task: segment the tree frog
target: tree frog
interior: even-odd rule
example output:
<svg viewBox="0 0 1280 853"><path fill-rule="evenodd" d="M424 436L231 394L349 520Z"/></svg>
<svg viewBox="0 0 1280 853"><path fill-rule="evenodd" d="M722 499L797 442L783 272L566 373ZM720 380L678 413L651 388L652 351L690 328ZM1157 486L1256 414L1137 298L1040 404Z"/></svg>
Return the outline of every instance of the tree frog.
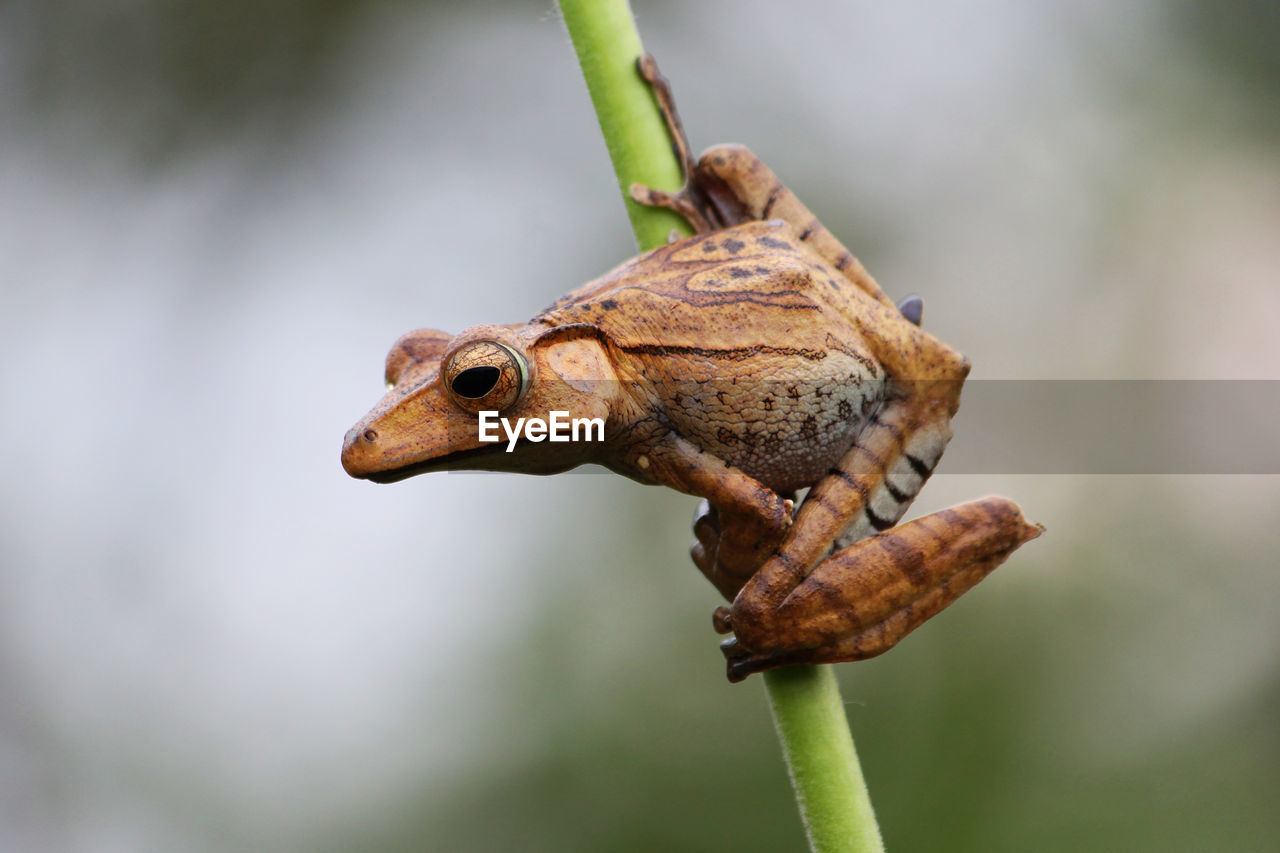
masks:
<svg viewBox="0 0 1280 853"><path fill-rule="evenodd" d="M694 526L693 562L732 604L713 613L714 628L734 635L721 644L731 681L780 665L858 660L880 654L968 590L1043 528L1026 521L1016 503L989 496L902 524L899 520L937 465L944 450L969 364L959 353L921 329L919 301L894 305L867 271L754 154L739 145L714 146L693 162L668 86L649 56L637 64L656 96L685 171L685 186L674 195L634 185L634 200L673 209L687 218L697 233L647 252L567 295L524 324L477 326L455 335L433 330L411 331L395 343L386 361L387 394L345 437L341 463L351 476L385 483L429 471L472 469L548 474L595 462L642 483L664 485L705 499ZM544 429L511 432L509 425L544 422L556 412L567 422L603 422L603 440L558 441ZM497 418L507 420L507 435L481 440Z"/></svg>

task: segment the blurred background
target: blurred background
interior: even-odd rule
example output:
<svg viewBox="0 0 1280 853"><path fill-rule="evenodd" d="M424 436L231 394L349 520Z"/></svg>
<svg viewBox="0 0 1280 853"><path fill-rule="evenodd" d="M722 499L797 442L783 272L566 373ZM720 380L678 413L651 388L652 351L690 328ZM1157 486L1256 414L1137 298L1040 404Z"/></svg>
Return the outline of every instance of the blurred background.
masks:
<svg viewBox="0 0 1280 853"><path fill-rule="evenodd" d="M590 470L551 478L437 474L386 487L347 479L337 461L342 435L380 395L383 354L406 329L520 321L635 249L572 51L551 2L430 3L407 0L7 0L0 16L0 849L53 851L374 850L803 850L802 836L759 678L729 686L708 617L718 598L686 558L693 499ZM971 357L976 379L1280 379L1280 6L1259 0L1088 2L635 2L640 31L673 83L695 148L722 141L748 142L897 295L924 294L926 327ZM998 491L1016 498L1049 533L886 657L838 668L851 723L888 845L892 851L1263 851L1280 849L1279 477L947 473L946 459L913 513Z"/></svg>

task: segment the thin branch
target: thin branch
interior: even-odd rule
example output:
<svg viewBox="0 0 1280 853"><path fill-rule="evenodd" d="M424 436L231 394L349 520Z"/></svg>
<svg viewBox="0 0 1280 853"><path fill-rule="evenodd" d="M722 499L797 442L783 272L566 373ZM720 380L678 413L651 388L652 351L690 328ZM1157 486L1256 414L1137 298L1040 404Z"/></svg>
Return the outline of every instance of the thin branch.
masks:
<svg viewBox="0 0 1280 853"><path fill-rule="evenodd" d="M642 252L663 244L673 229L687 235L691 233L687 221L668 210L639 205L630 199L628 190L633 182L672 192L680 188L683 176L652 92L636 71L635 61L644 51L629 7L625 0L560 0L560 8L580 64L638 244Z"/></svg>
<svg viewBox="0 0 1280 853"><path fill-rule="evenodd" d="M634 204L627 190L633 182L674 192L682 181L681 171L655 100L634 67L643 50L627 0L560 0L560 8L576 51L639 246L643 251L665 243L671 229L690 234L685 220L668 211ZM776 727L796 794L802 820L813 853L883 853L882 842L850 734L836 679L830 666L794 666L764 673Z"/></svg>
<svg viewBox="0 0 1280 853"><path fill-rule="evenodd" d="M811 849L815 853L883 853L883 844L851 735L832 665L801 665L769 670L764 673L775 724L784 753Z"/></svg>

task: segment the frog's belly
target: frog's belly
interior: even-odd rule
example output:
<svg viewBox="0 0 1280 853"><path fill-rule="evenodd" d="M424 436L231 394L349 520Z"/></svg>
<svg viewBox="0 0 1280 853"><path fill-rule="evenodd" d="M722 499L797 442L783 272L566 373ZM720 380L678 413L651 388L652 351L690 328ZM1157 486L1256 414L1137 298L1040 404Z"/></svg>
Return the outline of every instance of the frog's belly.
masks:
<svg viewBox="0 0 1280 853"><path fill-rule="evenodd" d="M868 370L865 362L830 350L821 362L780 365L766 362L757 370L744 370L735 379L677 382L667 388L664 403L676 429L701 449L714 454L777 492L789 492L812 485L852 446L866 422L879 407L884 395L884 376L881 370Z"/></svg>

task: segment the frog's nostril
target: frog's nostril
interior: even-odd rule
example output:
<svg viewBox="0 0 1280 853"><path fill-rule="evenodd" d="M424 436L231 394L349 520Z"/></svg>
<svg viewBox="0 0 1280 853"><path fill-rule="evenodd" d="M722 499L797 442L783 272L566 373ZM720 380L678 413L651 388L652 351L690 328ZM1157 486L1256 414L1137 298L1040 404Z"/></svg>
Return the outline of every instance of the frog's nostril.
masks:
<svg viewBox="0 0 1280 853"><path fill-rule="evenodd" d="M361 429L358 425L349 430L344 438L343 447L341 457L343 468L353 477L364 477L378 454L378 447L375 442L378 438L378 432L372 428Z"/></svg>

